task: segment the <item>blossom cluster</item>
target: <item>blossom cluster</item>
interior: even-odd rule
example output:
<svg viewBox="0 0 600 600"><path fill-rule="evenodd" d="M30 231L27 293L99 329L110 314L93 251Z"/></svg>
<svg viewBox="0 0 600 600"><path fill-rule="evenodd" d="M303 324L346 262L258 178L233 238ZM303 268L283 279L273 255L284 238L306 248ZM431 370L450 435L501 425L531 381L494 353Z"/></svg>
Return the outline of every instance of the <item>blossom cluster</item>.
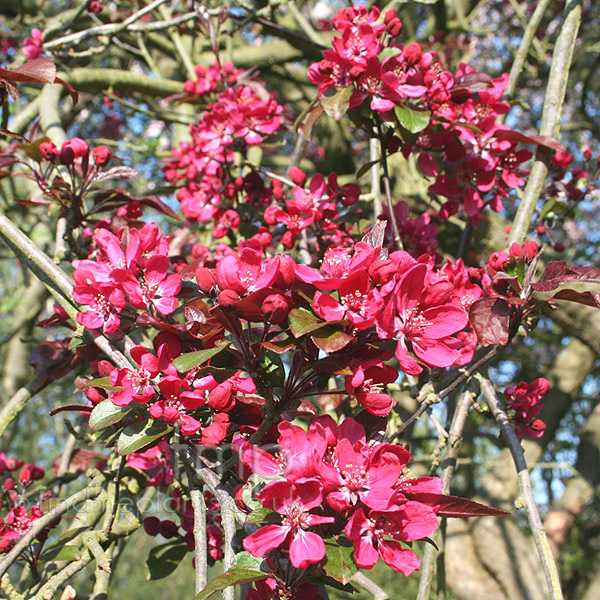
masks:
<svg viewBox="0 0 600 600"><path fill-rule="evenodd" d="M388 10L382 23L379 9L374 7L369 10L360 4L340 11L333 18L334 27L342 36L333 38L333 50L326 50L322 61L312 65L309 70L309 79L319 86L320 97L331 87L347 87L353 84L354 88L349 107L361 105L368 98L371 110L387 112L408 98L424 99L429 106L439 105L448 99L450 89L454 81L452 75L444 69L432 53L423 53L419 44L413 43L408 46L394 43L395 38L401 33L402 25L394 9Z"/></svg>
<svg viewBox="0 0 600 600"><path fill-rule="evenodd" d="M393 111L398 108L429 117L429 122L414 137L396 137L387 145L390 150L401 150L404 155L417 154L419 166L426 176L436 178L429 191L446 199L437 215L445 221L462 208L474 226L485 205L498 212L512 189L524 185L520 165L533 155L527 150L517 148L518 136L497 119L510 109L501 99L508 80L507 74L493 80L462 63L454 75L444 68L433 52L424 52L417 42L406 47L394 41L401 31L401 24L393 8L387 11L382 22L377 7L369 9L358 5L341 11L333 19L334 26L341 36L333 38L333 49L324 51L324 60L312 65L309 71L309 80L318 85L320 98L331 88L352 88L348 107L352 109L368 101L370 109L391 126L397 123L398 117ZM530 138L529 143L538 143Z"/></svg>
<svg viewBox="0 0 600 600"><path fill-rule="evenodd" d="M183 143L172 151L173 157L164 168L166 181L182 186L176 191L183 213L188 219L203 222L215 220L223 227L223 235L231 228L235 229L240 224L234 209L237 202L257 203L263 207L270 202L272 191L254 171L244 176L229 175L244 168L234 153L241 152L243 156L250 146L258 145L268 136L278 131L282 124L283 107L277 103L274 97L266 92L258 93L250 82L239 81L239 73L230 62L223 65L215 64L207 69L200 67L196 68L197 81L189 80L185 85L185 91L192 97L207 95L211 100L197 123L190 128L192 141Z"/></svg>
<svg viewBox="0 0 600 600"><path fill-rule="evenodd" d="M88 329L102 329L104 333L114 333L121 325L121 313L130 305L131 318L135 314L134 309L169 315L178 307L177 295L181 288L181 276L170 272L170 261L168 257L169 243L153 222L139 229L123 229L118 237L106 228L97 229L95 237L95 258L75 261L73 297L80 304L88 306L88 310L78 313L78 322Z"/></svg>
<svg viewBox="0 0 600 600"><path fill-rule="evenodd" d="M387 415L394 404L384 387L399 378L397 369L385 363L395 355L405 373L415 375L427 367L445 368L470 361L476 341L469 329L468 307L484 292L471 282L461 261L436 268L434 259L424 254L417 260L404 250L389 255L363 241L350 248L335 245L326 250L320 270L299 264L286 254L267 258L257 238L240 243L238 253L231 249L211 257L204 255L182 271L190 286L193 277L198 285L198 294L190 299L188 286L186 312L200 308L201 319L183 324L160 324L178 308L182 274L169 273L168 242L152 223L138 229L124 229L117 235L104 228L96 229L92 258L74 261L74 298L89 308L78 315L78 321L88 329L103 329L106 334L128 329L135 322L150 322L162 329L153 339L153 352L140 344L130 349L135 368L116 368L102 360L98 365L98 374L109 377L112 388L99 394L93 387L85 392L96 403L107 397L116 407L145 406L148 418L178 425L185 436L201 435L203 444L218 444L226 440L233 414L238 422L244 422L264 398L256 393L259 382L243 372L252 372L265 352L260 340L298 337L293 311L305 311L313 323L312 330L335 328L324 341L314 337L310 348L304 347L308 364L316 359L319 349L338 354L346 363L345 390L373 415ZM197 337L210 330L213 339L203 347L219 352L215 345L228 333L234 340L233 350L242 360L240 368L218 378L202 366L176 368L172 362L187 351L197 349ZM282 394L281 403L296 399ZM247 332L241 328L241 321L249 322ZM295 386L280 384L287 391ZM305 389L296 390L299 398Z"/></svg>
<svg viewBox="0 0 600 600"><path fill-rule="evenodd" d="M536 418L543 406L540 402L541 398L547 394L550 386L549 381L544 378L539 378L529 383L521 382L514 387L505 388L504 392L510 417L514 424L516 436L522 441L523 435L534 438L538 438L542 436L546 427L545 423L541 420Z"/></svg>
<svg viewBox="0 0 600 600"><path fill-rule="evenodd" d="M4 453L0 453L0 479L1 483L0 498L0 507L8 512L0 520L0 553L8 552L12 547L14 543L29 531L35 521L42 517L43 513L39 504L31 505L25 497L31 485L44 477L44 469L32 463L25 464L22 460L7 457ZM47 538L49 529L59 522L55 522L49 527L42 531L37 537L37 541L43 541ZM50 496L49 492L43 494L41 500L46 499ZM19 471L18 475L14 472Z"/></svg>
<svg viewBox="0 0 600 600"><path fill-rule="evenodd" d="M353 559L359 568L372 569L380 558L393 569L408 576L419 567L419 560L412 551L400 544L428 537L437 527L436 507L423 502L421 494L436 494L441 492L441 479L432 477L411 478L406 470L411 454L403 447L369 439L364 426L354 418L347 418L338 425L329 415L313 419L306 432L302 427L284 421L279 425L278 454L274 455L240 438L238 444L241 461L255 474L266 478L267 483L254 495L260 504L278 515L277 522L265 525L244 539L244 548L255 556L264 556L276 548L287 553L294 568L306 568L323 560L326 554L325 539L343 535L354 545Z"/></svg>

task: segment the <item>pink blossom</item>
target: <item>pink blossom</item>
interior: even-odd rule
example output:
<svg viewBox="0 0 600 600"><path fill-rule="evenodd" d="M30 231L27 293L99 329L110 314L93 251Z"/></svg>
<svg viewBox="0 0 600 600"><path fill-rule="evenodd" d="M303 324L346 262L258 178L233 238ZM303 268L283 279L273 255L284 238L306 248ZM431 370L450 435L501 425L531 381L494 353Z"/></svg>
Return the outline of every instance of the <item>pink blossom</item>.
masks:
<svg viewBox="0 0 600 600"><path fill-rule="evenodd" d="M256 495L263 505L282 515L282 525L266 525L243 540L244 548L255 556L259 557L284 544L289 547L290 560L295 568L305 568L311 564L320 562L325 557L325 544L320 536L307 530L312 526L333 522L335 518L316 515L308 512L322 503L321 483L316 479L302 479L292 483L285 481L276 481L268 484Z"/></svg>
<svg viewBox="0 0 600 600"><path fill-rule="evenodd" d="M40 57L42 53L42 33L40 29L34 28L31 32L31 37L26 38L24 42L24 53L28 60L36 59Z"/></svg>

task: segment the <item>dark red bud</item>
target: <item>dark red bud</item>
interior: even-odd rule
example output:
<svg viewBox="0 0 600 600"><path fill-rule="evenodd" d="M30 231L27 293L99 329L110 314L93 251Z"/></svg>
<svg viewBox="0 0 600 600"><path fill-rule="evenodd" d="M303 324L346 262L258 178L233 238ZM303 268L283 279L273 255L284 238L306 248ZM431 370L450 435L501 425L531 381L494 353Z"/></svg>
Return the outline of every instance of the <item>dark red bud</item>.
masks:
<svg viewBox="0 0 600 600"><path fill-rule="evenodd" d="M300 186L304 186L306 182L307 178L306 174L299 168L294 166L289 171L290 178L296 185Z"/></svg>

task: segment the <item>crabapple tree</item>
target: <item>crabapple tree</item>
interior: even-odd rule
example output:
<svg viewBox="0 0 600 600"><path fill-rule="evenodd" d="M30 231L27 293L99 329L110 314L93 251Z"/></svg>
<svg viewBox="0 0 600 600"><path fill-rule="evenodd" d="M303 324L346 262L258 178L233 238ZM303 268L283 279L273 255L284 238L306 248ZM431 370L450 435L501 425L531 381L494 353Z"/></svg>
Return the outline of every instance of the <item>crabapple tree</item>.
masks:
<svg viewBox="0 0 600 600"><path fill-rule="evenodd" d="M145 577L156 588L202 600L221 594L225 600L363 598L447 598L515 599L597 598L600 574L589 567L598 553L597 459L600 453L596 371L600 269L594 265L600 158L595 144L596 84L587 54L600 16L592 2L487 3L453 0L378 3L82 0L48 3L31 0L18 6L1 1L0 135L0 228L5 315L1 322L4 398L0 412L0 588L5 598L16 599L143 597Z"/></svg>

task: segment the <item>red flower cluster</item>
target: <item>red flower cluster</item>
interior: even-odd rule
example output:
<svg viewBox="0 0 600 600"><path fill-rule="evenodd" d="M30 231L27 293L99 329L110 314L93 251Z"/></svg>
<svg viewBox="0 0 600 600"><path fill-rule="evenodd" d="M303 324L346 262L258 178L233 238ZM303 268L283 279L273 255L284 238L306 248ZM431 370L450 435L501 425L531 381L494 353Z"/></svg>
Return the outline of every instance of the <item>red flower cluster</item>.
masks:
<svg viewBox="0 0 600 600"><path fill-rule="evenodd" d="M380 10L374 6L370 11L360 4L350 8L339 11L333 20L333 24L342 37L333 37L333 50L324 51L324 60L312 65L309 70L309 79L319 86L320 98L329 88L354 86L354 91L350 100L350 107L359 106L368 98L372 110L385 112L391 110L406 99L422 99L430 106L438 105L446 100L454 80L451 74L443 68L432 53L423 53L419 44L413 43L407 47L393 42L401 30L401 24L394 9L387 10L384 21L380 21Z"/></svg>
<svg viewBox="0 0 600 600"><path fill-rule="evenodd" d="M41 517L43 513L38 504L32 505L26 501L25 496L33 482L42 479L44 475L44 469L32 463L23 465L23 461L7 457L4 453L0 453L0 474L1 486L0 507L9 511L0 520L0 553L8 552L17 540L27 533L31 528L33 523ZM42 542L47 538L49 529L57 525L57 521L37 535L37 541ZM41 499L49 498L50 492L43 494ZM17 477L13 472L21 470ZM36 554L40 555L41 545Z"/></svg>
<svg viewBox="0 0 600 600"><path fill-rule="evenodd" d="M536 418L544 404L538 402L548 393L550 385L548 380L544 378L538 378L529 384L522 382L515 387L509 387L504 390L504 394L508 403L507 407L510 416L515 426L515 432L520 441L525 436L534 438L538 438L542 436L545 430L546 426L544 422Z"/></svg>
<svg viewBox="0 0 600 600"><path fill-rule="evenodd" d="M402 547L400 543L421 539L432 533L438 526L435 508L419 500L419 493L440 493L442 485L441 479L426 477L411 479L405 470L411 454L403 447L368 439L363 425L349 417L338 426L330 416L314 418L306 432L303 428L283 421L279 426L279 452L276 456L244 441L238 441L241 460L254 473L269 480L254 496L261 504L279 515L280 522L263 526L257 531L244 539L244 548L256 556L264 556L275 548L288 552L292 565L297 568L305 568L322 560L326 552L324 539L344 535L354 544L354 560L360 568L371 569L380 557L395 570L407 575L419 568L419 560L411 550Z"/></svg>
<svg viewBox="0 0 600 600"><path fill-rule="evenodd" d="M323 60L312 65L309 71L309 79L319 86L320 98L330 88L353 88L348 108L360 106L368 99L370 109L392 126L402 125L402 114L394 114L395 108L425 116L426 120L416 139L400 135L389 143L388 150L401 149L405 156L418 152L418 164L425 175L436 178L429 191L447 199L439 212L439 218L445 220L462 208L474 226L486 204L498 212L512 189L524 185L520 165L531 157L531 152L517 148L517 140L544 143L511 131L508 127L497 122L497 118L509 111L509 105L501 101L503 91L508 83L507 74L494 80L463 63L453 76L432 52L424 52L417 42L406 47L393 41L401 30L401 24L394 10L388 10L382 23L378 9L357 6L339 11L332 21L342 37L333 37L333 50L325 50Z"/></svg>
<svg viewBox="0 0 600 600"><path fill-rule="evenodd" d="M114 333L121 325L119 314L126 309L129 300L130 308L168 315L178 307L177 295L181 288L181 277L170 272L170 262L167 255L169 247L168 239L162 236L155 223L150 223L139 229L123 229L118 237L107 229L98 229L95 236L95 259L75 260L73 297L78 302L89 307L86 312L79 313L78 322L88 329L102 329L106 333Z"/></svg>
<svg viewBox="0 0 600 600"><path fill-rule="evenodd" d="M292 248L298 235L313 224L318 227L321 233L328 234L329 238L341 242L346 236L339 223L340 215L338 211L340 207L347 207L356 203L360 195L360 186L350 183L340 187L337 181L337 173L331 173L327 180L320 174L313 175L307 190L305 186L306 176L297 166L294 173L295 180L300 183L292 188L293 198L285 201L285 210L276 204L268 207L264 213L264 220L266 224L273 226L283 224L287 230L280 241L285 248Z"/></svg>
<svg viewBox="0 0 600 600"><path fill-rule="evenodd" d="M245 177L229 176L233 172L241 169L234 156L235 151L245 152L249 146L260 144L266 136L274 133L280 128L283 109L270 94L257 94L254 86L238 84L238 73L229 62L221 66L216 64L208 69L197 68L198 81L186 81L186 92L193 96L209 94L214 101L207 106L197 125L191 127L192 143L186 142L172 152L173 158L164 169L166 180L183 185L177 192L183 213L188 219L207 222L213 219L219 221L226 211L233 209L234 201L259 202L264 206L270 201L271 194L257 174L253 172ZM240 222L228 214L229 226L235 228ZM258 186L261 190L257 197L254 188ZM216 95L222 83L225 87Z"/></svg>

